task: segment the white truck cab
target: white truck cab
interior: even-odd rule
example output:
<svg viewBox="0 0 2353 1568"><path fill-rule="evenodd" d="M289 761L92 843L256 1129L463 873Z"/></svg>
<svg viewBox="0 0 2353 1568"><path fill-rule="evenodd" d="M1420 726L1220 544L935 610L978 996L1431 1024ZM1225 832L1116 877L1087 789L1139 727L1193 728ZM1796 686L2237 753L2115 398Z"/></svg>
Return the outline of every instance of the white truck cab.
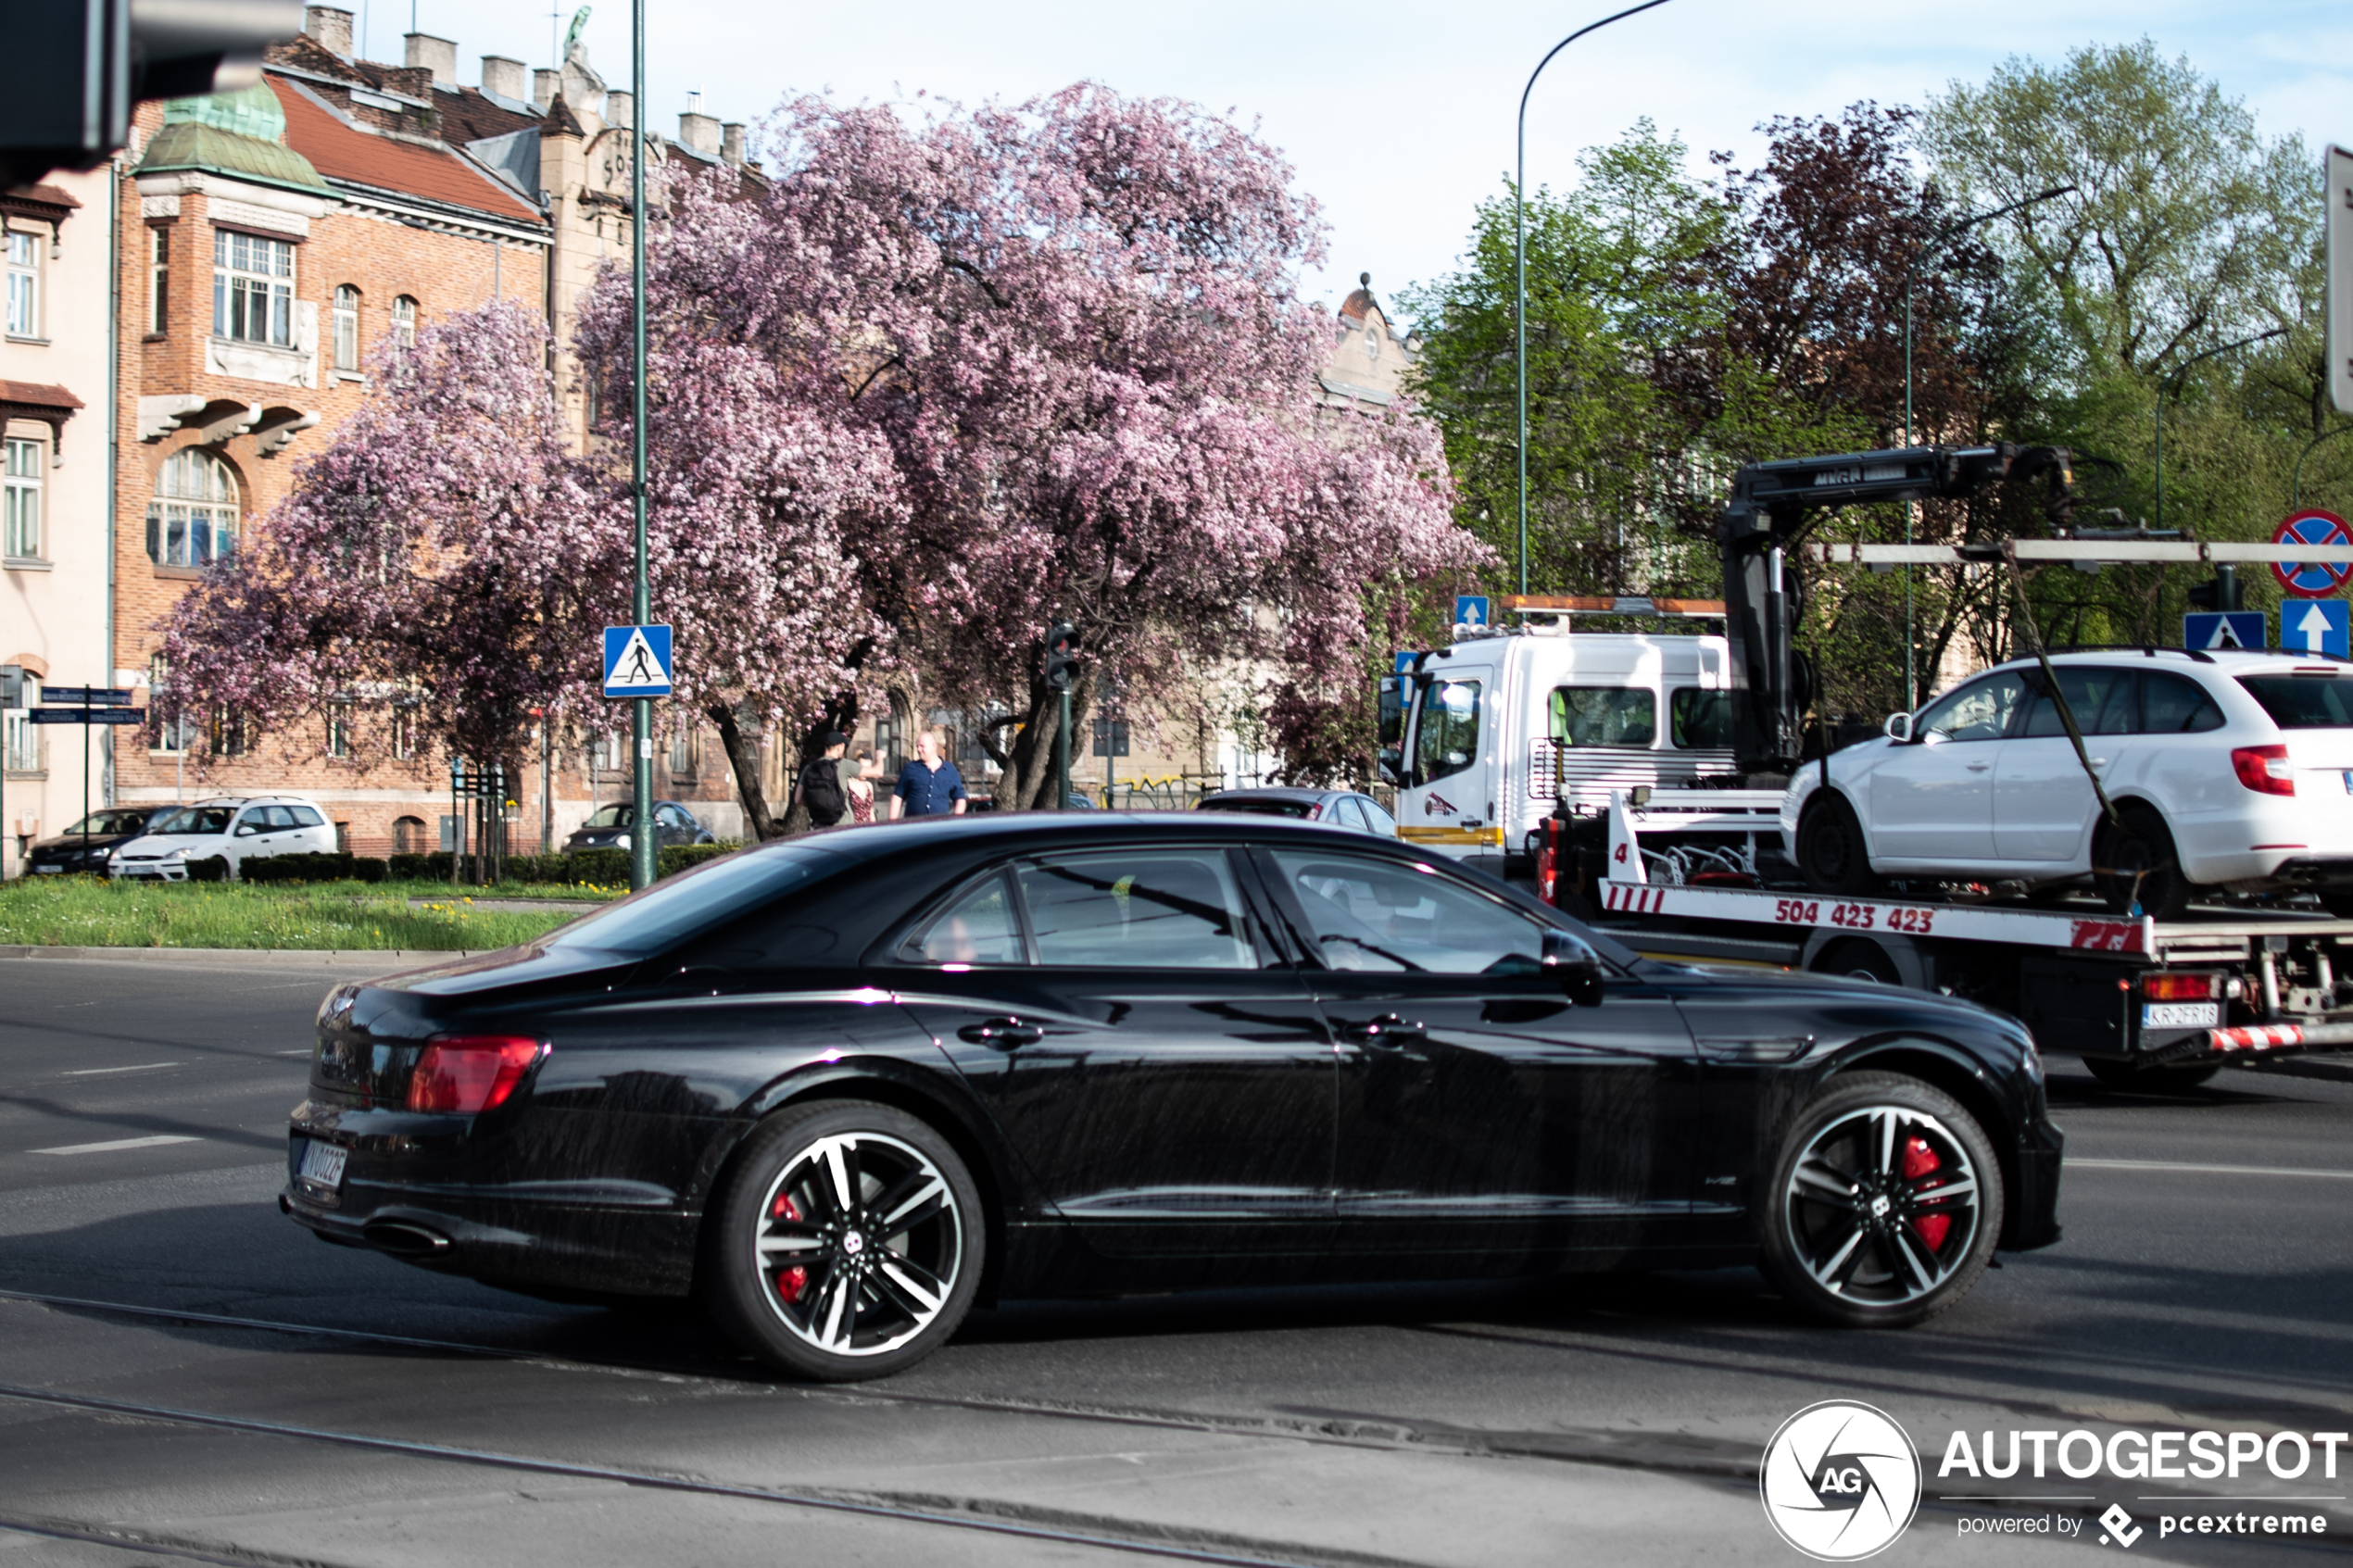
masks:
<svg viewBox="0 0 2353 1568"><path fill-rule="evenodd" d="M1536 825L1563 800L1573 808L1604 809L1613 791L1685 784L1701 775L1728 775L1733 767L1729 644L1716 634L1592 633L1571 631L1562 624L1466 638L1417 657L1415 667L1382 683L1383 763L1396 780L1400 836L1497 875L1527 875Z"/></svg>

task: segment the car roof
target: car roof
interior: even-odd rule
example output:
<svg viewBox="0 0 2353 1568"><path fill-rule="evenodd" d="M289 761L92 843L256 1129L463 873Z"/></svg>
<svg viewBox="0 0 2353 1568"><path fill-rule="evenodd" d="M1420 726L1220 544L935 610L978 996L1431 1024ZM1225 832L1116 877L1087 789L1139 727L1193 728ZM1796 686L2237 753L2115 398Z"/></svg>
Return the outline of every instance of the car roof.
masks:
<svg viewBox="0 0 2353 1568"><path fill-rule="evenodd" d="M2125 645L2103 648L2074 647L2051 650L2049 657L2054 666L2092 665L2114 666L2125 661L2195 672L2202 669L2223 674L2277 671L2291 665L2316 670L2324 669L2353 674L2353 661L2294 649L2233 649L2190 650L2144 645ZM1985 671L2036 667L2039 661L2030 655L1992 666Z"/></svg>
<svg viewBox="0 0 2353 1568"><path fill-rule="evenodd" d="M1305 845L1328 852L1339 838L1357 849L1393 853L1407 860L1442 862L1446 859L1375 834L1337 835L1322 824L1248 813L1221 814L1182 810L1063 812L1040 810L908 818L900 821L821 829L783 841L863 859L951 844L960 850L987 845L991 852L1013 852L1027 846L1041 848L1111 847L1144 841L1168 844L1236 842Z"/></svg>
<svg viewBox="0 0 2353 1568"><path fill-rule="evenodd" d="M1252 787L1220 790L1203 797L1201 803L1204 808L1217 801L1234 799L1276 800L1311 802L1335 796L1355 793L1348 790L1317 788L1300 786L1255 786Z"/></svg>

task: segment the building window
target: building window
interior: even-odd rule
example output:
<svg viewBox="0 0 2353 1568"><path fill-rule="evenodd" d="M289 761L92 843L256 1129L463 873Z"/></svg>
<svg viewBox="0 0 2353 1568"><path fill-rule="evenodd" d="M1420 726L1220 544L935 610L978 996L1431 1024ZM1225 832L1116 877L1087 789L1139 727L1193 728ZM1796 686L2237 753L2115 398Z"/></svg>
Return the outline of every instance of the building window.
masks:
<svg viewBox="0 0 2353 1568"><path fill-rule="evenodd" d="M31 338L39 335L40 234L12 230L6 233L6 332L8 336Z"/></svg>
<svg viewBox="0 0 2353 1568"><path fill-rule="evenodd" d="M394 710L391 725L391 740L393 755L396 759L404 760L412 759L417 755L416 739L416 721L414 711L405 707Z"/></svg>
<svg viewBox="0 0 2353 1568"><path fill-rule="evenodd" d="M216 756L232 757L244 755L248 747L248 737L244 715L226 708L214 709L209 735L212 750Z"/></svg>
<svg viewBox="0 0 2353 1568"><path fill-rule="evenodd" d="M404 295L396 297L393 303L391 314L391 333L396 345L404 350L412 348L415 343L418 306L415 298Z"/></svg>
<svg viewBox="0 0 2353 1568"><path fill-rule="evenodd" d="M396 854L426 853L424 821L413 816L401 816L392 823L392 851Z"/></svg>
<svg viewBox="0 0 2353 1568"><path fill-rule="evenodd" d="M148 671L150 750L166 754L184 753L194 734L194 724L181 710L178 697L170 689L168 659L159 652L151 657Z"/></svg>
<svg viewBox="0 0 2353 1568"><path fill-rule="evenodd" d="M233 555L239 518L237 479L225 462L208 451L191 446L175 453L162 465L147 516L148 550L152 560L159 566L203 567Z"/></svg>
<svg viewBox="0 0 2353 1568"><path fill-rule="evenodd" d="M326 741L329 757L346 759L350 755L350 711L347 706L337 706L331 709L326 722Z"/></svg>
<svg viewBox="0 0 2353 1568"><path fill-rule="evenodd" d="M670 770L673 775L693 776L698 771L699 757L699 737L698 730L689 727L681 729L673 735L670 746Z"/></svg>
<svg viewBox="0 0 2353 1568"><path fill-rule="evenodd" d="M31 722L29 710L9 710L5 715L5 740L0 742L0 770L9 773L31 773L41 771L41 730Z"/></svg>
<svg viewBox="0 0 2353 1568"><path fill-rule="evenodd" d="M339 371L357 371L359 368L359 292L352 285L338 285L334 294L333 316L333 368Z"/></svg>
<svg viewBox="0 0 2353 1568"><path fill-rule="evenodd" d="M288 242L222 230L215 231L214 336L285 346L292 345L294 245Z"/></svg>
<svg viewBox="0 0 2353 1568"><path fill-rule="evenodd" d="M38 559L42 557L43 441L31 439L7 438L5 445L5 535L0 541L0 553L10 558Z"/></svg>
<svg viewBox="0 0 2353 1568"><path fill-rule="evenodd" d="M150 261L149 334L161 335L167 331L168 318L169 270L170 230L158 226L150 229Z"/></svg>

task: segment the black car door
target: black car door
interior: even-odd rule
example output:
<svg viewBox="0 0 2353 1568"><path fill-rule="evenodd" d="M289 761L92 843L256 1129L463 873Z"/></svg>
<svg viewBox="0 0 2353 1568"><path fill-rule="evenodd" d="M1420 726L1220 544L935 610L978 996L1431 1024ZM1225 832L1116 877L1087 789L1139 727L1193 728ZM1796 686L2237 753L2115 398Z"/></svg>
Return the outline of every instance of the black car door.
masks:
<svg viewBox="0 0 2353 1568"><path fill-rule="evenodd" d="M1697 1060L1669 994L1631 970L1608 975L1598 1005L1577 1005L1541 967L1544 923L1446 870L1350 850L1344 844L1328 849L1259 849L1255 858L1291 930L1317 960L1303 975L1335 1035L1340 1064L1336 1181L1344 1249L1466 1252L1617 1245L1666 1237L1688 1213L1693 1181L1686 1149L1697 1108Z"/></svg>
<svg viewBox="0 0 2353 1568"><path fill-rule="evenodd" d="M1145 846L1046 855L998 867L959 889L900 948L900 960L926 967L901 984L903 1001L950 1054L1048 1200L1100 1253L1119 1256L1321 1251L1330 1241L1334 1059L1313 1006L1244 894L1245 871L1229 851L1210 846Z"/></svg>

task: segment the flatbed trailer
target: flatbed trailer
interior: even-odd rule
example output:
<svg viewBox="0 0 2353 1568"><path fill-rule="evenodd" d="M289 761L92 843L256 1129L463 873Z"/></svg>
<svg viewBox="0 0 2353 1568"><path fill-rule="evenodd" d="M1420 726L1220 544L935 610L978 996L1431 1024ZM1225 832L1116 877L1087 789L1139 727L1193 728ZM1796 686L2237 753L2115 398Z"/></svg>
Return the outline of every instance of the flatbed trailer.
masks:
<svg viewBox="0 0 2353 1568"><path fill-rule="evenodd" d="M2353 1049L2353 921L2292 909L2195 909L2176 922L2117 915L2088 895L2033 902L1970 890L1917 887L1906 897L1835 897L1760 884L1778 857L1780 793L1764 790L1616 792L1603 819L1554 820L1538 870L1539 894L1648 956L1684 961L1762 965L1845 975L1962 997L2017 1015L2048 1052L2080 1055L2103 1081L2188 1081L2239 1060Z"/></svg>

